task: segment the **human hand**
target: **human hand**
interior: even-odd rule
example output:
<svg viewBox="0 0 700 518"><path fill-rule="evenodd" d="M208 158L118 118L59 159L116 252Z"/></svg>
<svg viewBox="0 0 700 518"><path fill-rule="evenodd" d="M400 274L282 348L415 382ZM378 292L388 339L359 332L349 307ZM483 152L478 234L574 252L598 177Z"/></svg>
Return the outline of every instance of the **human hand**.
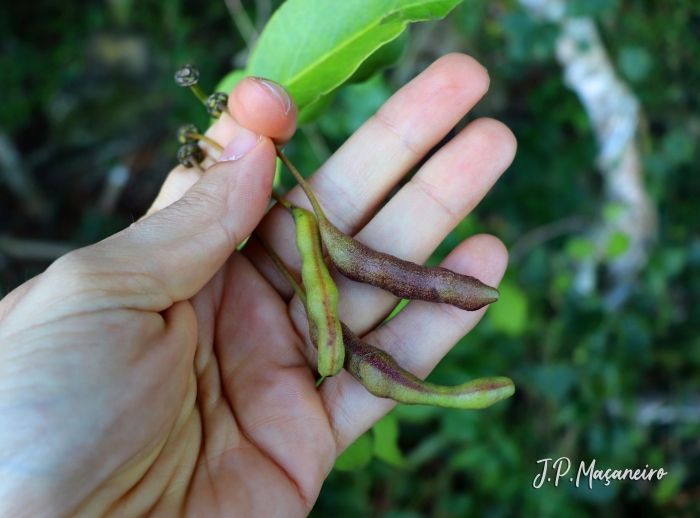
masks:
<svg viewBox="0 0 700 518"><path fill-rule="evenodd" d="M253 238L240 253L234 250L256 227L295 274L299 269L291 217L277 206L265 215L275 170L275 143L282 144L295 132L296 110L271 84L246 79L232 93L228 106L237 122L224 115L207 133L222 144L235 141L225 154L244 155L236 160L215 163L202 178L195 170L178 167L171 173L148 216L111 238L58 259L45 273L20 286L0 303L0 515L38 517L80 515L304 516L309 512L338 454L394 406L392 402L372 396L344 370L315 389L315 352L309 342L303 306ZM309 181L330 219L345 232L379 250L422 263L450 231L476 205L511 162L516 141L508 129L494 120L475 120L435 154L391 200L374 214L398 182L471 108L488 89L488 76L476 61L460 54L441 58L389 100ZM422 378L481 317L486 309L471 313L447 306L414 301L384 327L372 331L397 304L395 296L335 275L340 293L340 315L344 322L368 342L390 352L406 369ZM465 240L445 260L442 265L496 286L506 268L507 254L500 240L482 234ZM297 205L309 207L298 187L286 197Z"/></svg>

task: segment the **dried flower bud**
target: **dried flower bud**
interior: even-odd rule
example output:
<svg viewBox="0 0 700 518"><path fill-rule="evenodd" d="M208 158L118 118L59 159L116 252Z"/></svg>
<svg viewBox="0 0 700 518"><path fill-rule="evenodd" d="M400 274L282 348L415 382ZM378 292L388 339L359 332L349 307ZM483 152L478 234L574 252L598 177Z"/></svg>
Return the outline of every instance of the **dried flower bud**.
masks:
<svg viewBox="0 0 700 518"><path fill-rule="evenodd" d="M188 168L193 167L192 161L198 164L204 160L204 153L197 143L187 143L180 147L178 151L177 158L182 165Z"/></svg>
<svg viewBox="0 0 700 518"><path fill-rule="evenodd" d="M181 144L196 143L198 139L190 137L188 134L200 134L199 129L193 124L186 124L181 126L178 130L177 135L178 140Z"/></svg>
<svg viewBox="0 0 700 518"><path fill-rule="evenodd" d="M176 83L180 86L185 87L189 87L194 85L198 83L199 77L199 72L198 68L194 65L186 64L179 69L175 74L174 78Z"/></svg>
<svg viewBox="0 0 700 518"><path fill-rule="evenodd" d="M222 92L218 92L210 95L206 101L206 105L208 113L214 118L218 119L221 115L227 108L228 100L228 95Z"/></svg>

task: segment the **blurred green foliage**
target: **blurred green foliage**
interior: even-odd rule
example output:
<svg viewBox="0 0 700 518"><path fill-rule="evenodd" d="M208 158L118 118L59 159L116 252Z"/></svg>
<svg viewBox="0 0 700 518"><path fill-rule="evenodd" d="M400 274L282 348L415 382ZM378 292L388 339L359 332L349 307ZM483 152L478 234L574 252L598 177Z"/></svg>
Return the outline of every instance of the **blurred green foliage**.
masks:
<svg viewBox="0 0 700 518"><path fill-rule="evenodd" d="M451 385L479 376L508 375L516 382L516 396L485 411L471 412L405 406L397 408L341 456L323 488L312 516L403 518L484 516L491 518L521 517L700 516L700 210L700 88L700 5L694 0L578 0L567 3L571 13L594 16L612 59L641 102L644 118L642 141L645 181L660 215L658 238L647 266L635 282L633 294L624 306L612 312L604 303L605 276L593 294L584 298L574 292L575 265L593 253L593 244L583 232L599 213L614 218L616 207L602 207L601 183L595 164L597 149L586 115L574 94L565 87L553 50L558 27L533 19L513 1L472 0L459 6L445 21L412 30L407 55L397 68L340 91L318 124L301 129L287 148L289 156L309 175L401 85L444 51L467 52L481 61L491 73L490 91L455 132L477 117L490 116L505 122L517 136L519 147L515 162L482 203L447 238L430 261L434 265L462 240L479 232L495 234L517 253L501 286L502 300L487 311L486 318L448 354L428 379ZM0 189L0 233L85 244L109 235L143 213L175 159L174 134L179 123L191 121L204 126L207 118L195 101L171 83L172 72L183 62L196 62L202 70L205 90L245 60L246 48L221 0L154 0L68 3L46 0L37 4L10 3L0 21L2 31L0 128L11 136L45 192L52 194L52 219L38 223L24 215L12 195ZM569 457L575 469L582 460L604 468L663 468L670 473L663 481L595 483L594 488L547 484L533 489L539 459ZM133 173L113 212L105 212L96 204L110 166L127 160ZM0 289L6 291L47 266L39 262L3 259ZM533 246L522 238L530 231L571 218L584 223ZM627 248L625 236L612 235L606 251L612 258ZM243 2L255 22L256 2ZM650 419L656 403L669 410ZM294 182L283 171L281 183L290 187Z"/></svg>

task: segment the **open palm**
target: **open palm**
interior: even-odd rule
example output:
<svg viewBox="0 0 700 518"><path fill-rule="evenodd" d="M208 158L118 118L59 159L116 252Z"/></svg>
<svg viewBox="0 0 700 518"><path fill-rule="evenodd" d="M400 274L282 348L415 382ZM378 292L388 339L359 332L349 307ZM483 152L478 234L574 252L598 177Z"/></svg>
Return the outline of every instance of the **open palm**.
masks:
<svg viewBox="0 0 700 518"><path fill-rule="evenodd" d="M266 213L275 165L274 143L283 144L295 130L297 112L269 84L247 79L234 90L229 105L236 122L224 115L208 134L221 143L264 135L240 160L215 163L202 179L193 169L177 168L171 173L149 215L120 234L60 259L45 273L14 291L0 303L0 494L0 514L31 516L97 515L304 516L309 512L338 454L389 410L394 403L373 397L345 371L315 389L315 352L309 342L303 306L253 237L240 252L233 251L256 227L296 275L299 270L292 218L278 206ZM329 217L340 229L373 247L415 262L424 262L444 237L477 204L512 160L516 144L509 130L495 120L475 120L430 158L384 207L382 203L399 182L477 102L489 87L483 67L464 55L444 56L390 99L309 181ZM340 318L368 342L390 352L403 367L425 377L443 355L479 320L485 310L470 313L443 305L413 301L388 324L373 331L398 302L391 294L334 275L340 290ZM469 238L452 252L442 265L496 286L505 268L508 256L499 240L483 235ZM302 207L309 204L297 187L287 196Z"/></svg>

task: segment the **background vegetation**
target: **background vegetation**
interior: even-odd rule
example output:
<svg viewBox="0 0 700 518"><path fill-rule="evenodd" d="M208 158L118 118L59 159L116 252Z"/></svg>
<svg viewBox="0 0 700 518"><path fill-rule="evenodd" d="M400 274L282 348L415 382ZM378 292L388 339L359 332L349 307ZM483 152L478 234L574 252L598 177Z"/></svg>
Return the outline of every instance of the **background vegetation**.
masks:
<svg viewBox="0 0 700 518"><path fill-rule="evenodd" d="M461 412L422 407L400 407L364 438L343 466L366 465L354 471L333 470L311 516L372 516L389 518L485 516L491 518L527 516L700 516L700 178L700 66L700 6L695 0L577 0L568 3L571 11L594 16L611 58L642 104L644 124L641 141L646 186L659 214L658 236L646 268L637 277L628 302L614 310L604 303L605 275L589 296L574 290L575 264L589 252L584 233L601 210L601 180L596 168L597 145L582 106L564 84L553 50L558 28L534 19L514 1L471 0L462 4L444 20L412 25L407 50L400 64L364 83L343 89L320 121L299 131L287 150L302 171L312 171L395 91L442 54L454 51L472 54L490 70L491 90L456 131L475 117L490 116L505 122L520 142L516 161L480 206L456 228L430 261L437 262L463 238L483 231L500 237L513 254L502 290L503 298L437 368L430 378L443 384L496 373L512 377L518 390L513 398L483 412ZM172 72L185 61L199 64L205 91L246 60L249 45L280 0L260 0L242 4L255 25L241 27L237 1L214 0L122 0L71 2L8 2L0 19L0 163L0 297L43 269L63 250L95 242L125 227L144 213L175 161L177 126L189 120L206 127L206 115L190 94L173 85ZM660 482L615 482L576 489L572 485L531 487L541 459L562 456L608 468L662 467L670 473ZM563 231L543 233L554 222L564 222Z"/></svg>

